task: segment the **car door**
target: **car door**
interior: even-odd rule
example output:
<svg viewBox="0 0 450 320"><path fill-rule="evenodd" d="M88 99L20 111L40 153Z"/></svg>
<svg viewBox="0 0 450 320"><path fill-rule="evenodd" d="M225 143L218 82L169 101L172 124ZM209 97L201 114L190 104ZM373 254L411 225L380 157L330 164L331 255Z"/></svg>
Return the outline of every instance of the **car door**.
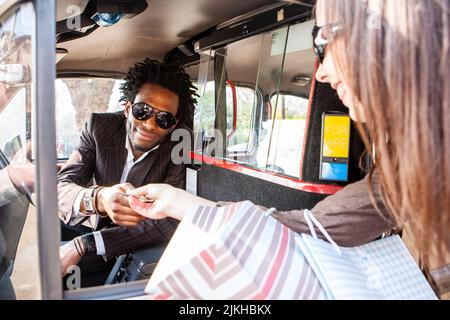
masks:
<svg viewBox="0 0 450 320"><path fill-rule="evenodd" d="M36 172L33 152L37 152L33 146L36 142L32 126L32 120L35 116L35 104L33 96L32 74L34 70L33 52L34 26L35 17L33 4L28 3L12 6L10 10L0 16L1 33L0 62L0 177L0 299L34 299L40 297L38 264L37 217L34 205L35 200L34 179Z"/></svg>

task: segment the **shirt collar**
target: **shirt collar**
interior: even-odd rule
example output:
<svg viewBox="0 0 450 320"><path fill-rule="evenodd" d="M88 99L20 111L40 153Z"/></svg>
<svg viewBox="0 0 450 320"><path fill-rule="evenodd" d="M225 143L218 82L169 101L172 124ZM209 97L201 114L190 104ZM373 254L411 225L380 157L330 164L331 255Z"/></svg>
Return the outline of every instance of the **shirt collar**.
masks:
<svg viewBox="0 0 450 320"><path fill-rule="evenodd" d="M160 145L159 144L154 147L150 150L146 152L139 158L135 161L134 162L134 158L131 146L129 139L129 138L127 135L126 142L127 156L127 163L131 162L133 163L137 163L141 161L146 158L148 154L158 149Z"/></svg>

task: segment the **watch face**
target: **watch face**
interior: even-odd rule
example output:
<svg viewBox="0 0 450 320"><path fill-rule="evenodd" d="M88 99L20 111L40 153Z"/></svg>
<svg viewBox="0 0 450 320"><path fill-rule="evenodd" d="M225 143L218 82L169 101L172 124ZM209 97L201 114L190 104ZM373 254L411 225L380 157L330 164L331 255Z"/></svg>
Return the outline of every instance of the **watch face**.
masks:
<svg viewBox="0 0 450 320"><path fill-rule="evenodd" d="M88 211L92 211L93 209L91 201L84 201L84 205L86 210Z"/></svg>

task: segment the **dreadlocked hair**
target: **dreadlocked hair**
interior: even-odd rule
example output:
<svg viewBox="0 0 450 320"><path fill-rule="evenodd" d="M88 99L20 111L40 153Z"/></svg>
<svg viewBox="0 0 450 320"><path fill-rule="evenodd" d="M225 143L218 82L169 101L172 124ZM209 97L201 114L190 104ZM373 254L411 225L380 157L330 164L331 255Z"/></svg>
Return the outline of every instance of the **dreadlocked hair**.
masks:
<svg viewBox="0 0 450 320"><path fill-rule="evenodd" d="M121 85L120 89L123 95L119 101L126 101L134 102L136 96L143 85L149 83L158 85L178 95L179 99L179 106L177 114L177 118L180 123L192 128L194 111L197 100L196 88L193 84L188 74L179 66L172 64L161 63L151 59L148 58L136 64L130 68L125 78L125 82Z"/></svg>

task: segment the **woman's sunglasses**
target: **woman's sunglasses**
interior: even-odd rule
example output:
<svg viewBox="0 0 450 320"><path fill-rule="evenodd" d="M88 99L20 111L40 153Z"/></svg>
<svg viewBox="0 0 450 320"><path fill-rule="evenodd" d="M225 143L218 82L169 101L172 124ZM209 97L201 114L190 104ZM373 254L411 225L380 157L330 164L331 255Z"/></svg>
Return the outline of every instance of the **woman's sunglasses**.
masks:
<svg viewBox="0 0 450 320"><path fill-rule="evenodd" d="M162 129L166 130L170 128L178 122L175 116L168 112L160 111L143 102L137 102L132 105L132 113L134 118L141 121L145 121L155 116L156 124Z"/></svg>
<svg viewBox="0 0 450 320"><path fill-rule="evenodd" d="M341 26L334 24L330 24L320 27L315 25L312 32L313 38L314 50L318 58L320 63L322 64L325 58L326 53L326 49L328 45L342 28Z"/></svg>

